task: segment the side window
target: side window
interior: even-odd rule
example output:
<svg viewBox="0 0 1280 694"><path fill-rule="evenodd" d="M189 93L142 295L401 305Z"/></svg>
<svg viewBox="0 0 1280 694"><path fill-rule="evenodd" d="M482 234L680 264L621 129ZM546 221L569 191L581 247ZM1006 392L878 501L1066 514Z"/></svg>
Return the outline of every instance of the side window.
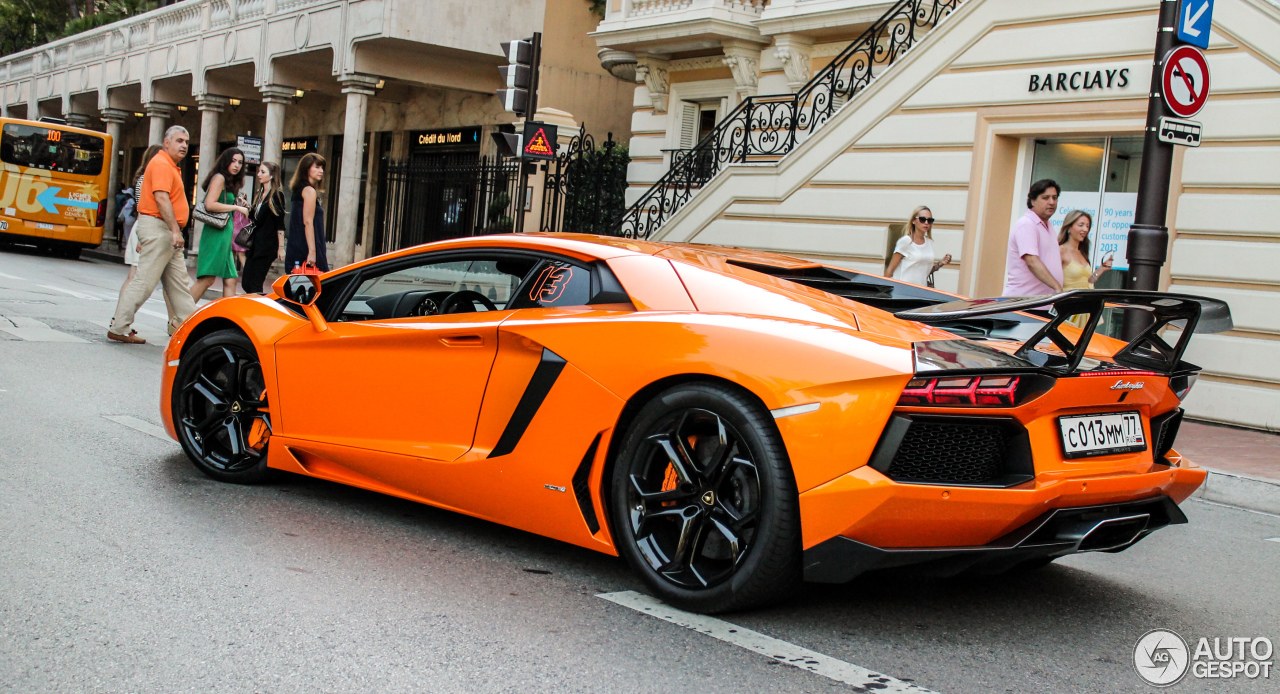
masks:
<svg viewBox="0 0 1280 694"><path fill-rule="evenodd" d="M513 308L545 308L567 306L584 306L590 303L592 291L591 272L586 268L559 261L547 261L535 269L533 279L521 289Z"/></svg>
<svg viewBox="0 0 1280 694"><path fill-rule="evenodd" d="M359 285L342 310L340 321L379 320L437 315L443 312L454 313L505 309L512 301L514 292L537 262L533 258L505 257L458 259L400 267L394 270L362 277Z"/></svg>

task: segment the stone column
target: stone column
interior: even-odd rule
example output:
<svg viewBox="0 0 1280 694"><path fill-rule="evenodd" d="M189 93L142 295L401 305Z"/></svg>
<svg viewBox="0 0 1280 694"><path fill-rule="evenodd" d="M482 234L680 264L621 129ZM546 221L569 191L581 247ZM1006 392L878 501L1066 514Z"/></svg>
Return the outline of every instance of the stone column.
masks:
<svg viewBox="0 0 1280 694"><path fill-rule="evenodd" d="M197 204L205 194L202 184L205 176L212 168L218 155L217 146L220 115L228 104L227 99L215 96L201 95L196 97L196 102L201 115L201 123L199 137L199 165L197 173L195 200ZM203 224L193 224L190 253L198 256L200 236L203 228Z"/></svg>
<svg viewBox="0 0 1280 694"><path fill-rule="evenodd" d="M291 102L296 90L286 87L275 85L267 85L260 88L263 95L263 102L266 106L266 118L262 156L263 161L281 162L285 115L285 106Z"/></svg>
<svg viewBox="0 0 1280 694"><path fill-rule="evenodd" d="M91 116L87 114L77 113L66 113L65 117L67 124L73 127L84 128L90 128Z"/></svg>
<svg viewBox="0 0 1280 694"><path fill-rule="evenodd" d="M164 133L167 127L168 120L172 117L173 109L170 105L152 102L145 105L145 113L150 119L150 126L148 144L162 144Z"/></svg>
<svg viewBox="0 0 1280 694"><path fill-rule="evenodd" d="M342 165L337 214L335 225L334 267L353 263L363 161L363 147L369 96L374 94L377 78L361 75L348 75L339 81L346 99Z"/></svg>
<svg viewBox="0 0 1280 694"><path fill-rule="evenodd" d="M101 110L101 118L104 122L106 134L112 139L112 150L108 159L110 163L109 178L107 197L106 218L104 228L104 239L116 237L116 224L115 220L117 212L115 201L116 195L121 187L118 153L123 149L122 136L122 127L130 113L119 109L106 108Z"/></svg>

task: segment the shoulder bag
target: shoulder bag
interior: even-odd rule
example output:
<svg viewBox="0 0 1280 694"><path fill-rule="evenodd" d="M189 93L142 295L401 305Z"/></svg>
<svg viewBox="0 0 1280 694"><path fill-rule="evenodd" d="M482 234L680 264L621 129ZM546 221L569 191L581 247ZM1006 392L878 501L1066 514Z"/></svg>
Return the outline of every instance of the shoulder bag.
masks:
<svg viewBox="0 0 1280 694"><path fill-rule="evenodd" d="M224 229L230 219L230 212L216 213L209 212L206 208L205 203L202 199L195 207L191 214L193 218L207 226Z"/></svg>
<svg viewBox="0 0 1280 694"><path fill-rule="evenodd" d="M255 222L250 218L246 223L235 232L234 243L239 246L246 249L251 249L254 238L255 226Z"/></svg>

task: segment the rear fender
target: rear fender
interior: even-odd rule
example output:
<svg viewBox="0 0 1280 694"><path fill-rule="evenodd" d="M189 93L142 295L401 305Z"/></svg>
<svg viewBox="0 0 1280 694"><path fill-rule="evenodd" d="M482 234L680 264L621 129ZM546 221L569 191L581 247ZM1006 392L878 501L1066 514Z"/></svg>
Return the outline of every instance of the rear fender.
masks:
<svg viewBox="0 0 1280 694"><path fill-rule="evenodd" d="M668 379L700 375L729 381L751 392L770 410L815 404L819 407L776 419L802 492L865 464L902 388L913 374L912 354L907 344L842 328L770 318L724 314L575 310L547 310L527 320L508 320L501 328L552 350L623 401L630 402L650 385ZM600 429L613 426L613 422L600 422Z"/></svg>

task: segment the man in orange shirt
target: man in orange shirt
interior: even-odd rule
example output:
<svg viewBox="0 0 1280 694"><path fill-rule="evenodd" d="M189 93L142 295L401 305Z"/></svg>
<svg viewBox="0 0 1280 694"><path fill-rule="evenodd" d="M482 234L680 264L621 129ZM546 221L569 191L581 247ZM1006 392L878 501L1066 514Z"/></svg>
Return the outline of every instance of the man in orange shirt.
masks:
<svg viewBox="0 0 1280 694"><path fill-rule="evenodd" d="M163 282L163 292L170 317L168 332L171 336L196 308L190 294L190 280L185 263L182 230L188 220L189 206L178 165L188 152L189 133L184 127L174 125L165 132L162 151L152 158L144 172L141 199L137 202L138 218L132 231L140 244L139 260L135 276L122 293L107 335L109 339L130 344L146 343L131 329L136 313L154 290L157 283Z"/></svg>

